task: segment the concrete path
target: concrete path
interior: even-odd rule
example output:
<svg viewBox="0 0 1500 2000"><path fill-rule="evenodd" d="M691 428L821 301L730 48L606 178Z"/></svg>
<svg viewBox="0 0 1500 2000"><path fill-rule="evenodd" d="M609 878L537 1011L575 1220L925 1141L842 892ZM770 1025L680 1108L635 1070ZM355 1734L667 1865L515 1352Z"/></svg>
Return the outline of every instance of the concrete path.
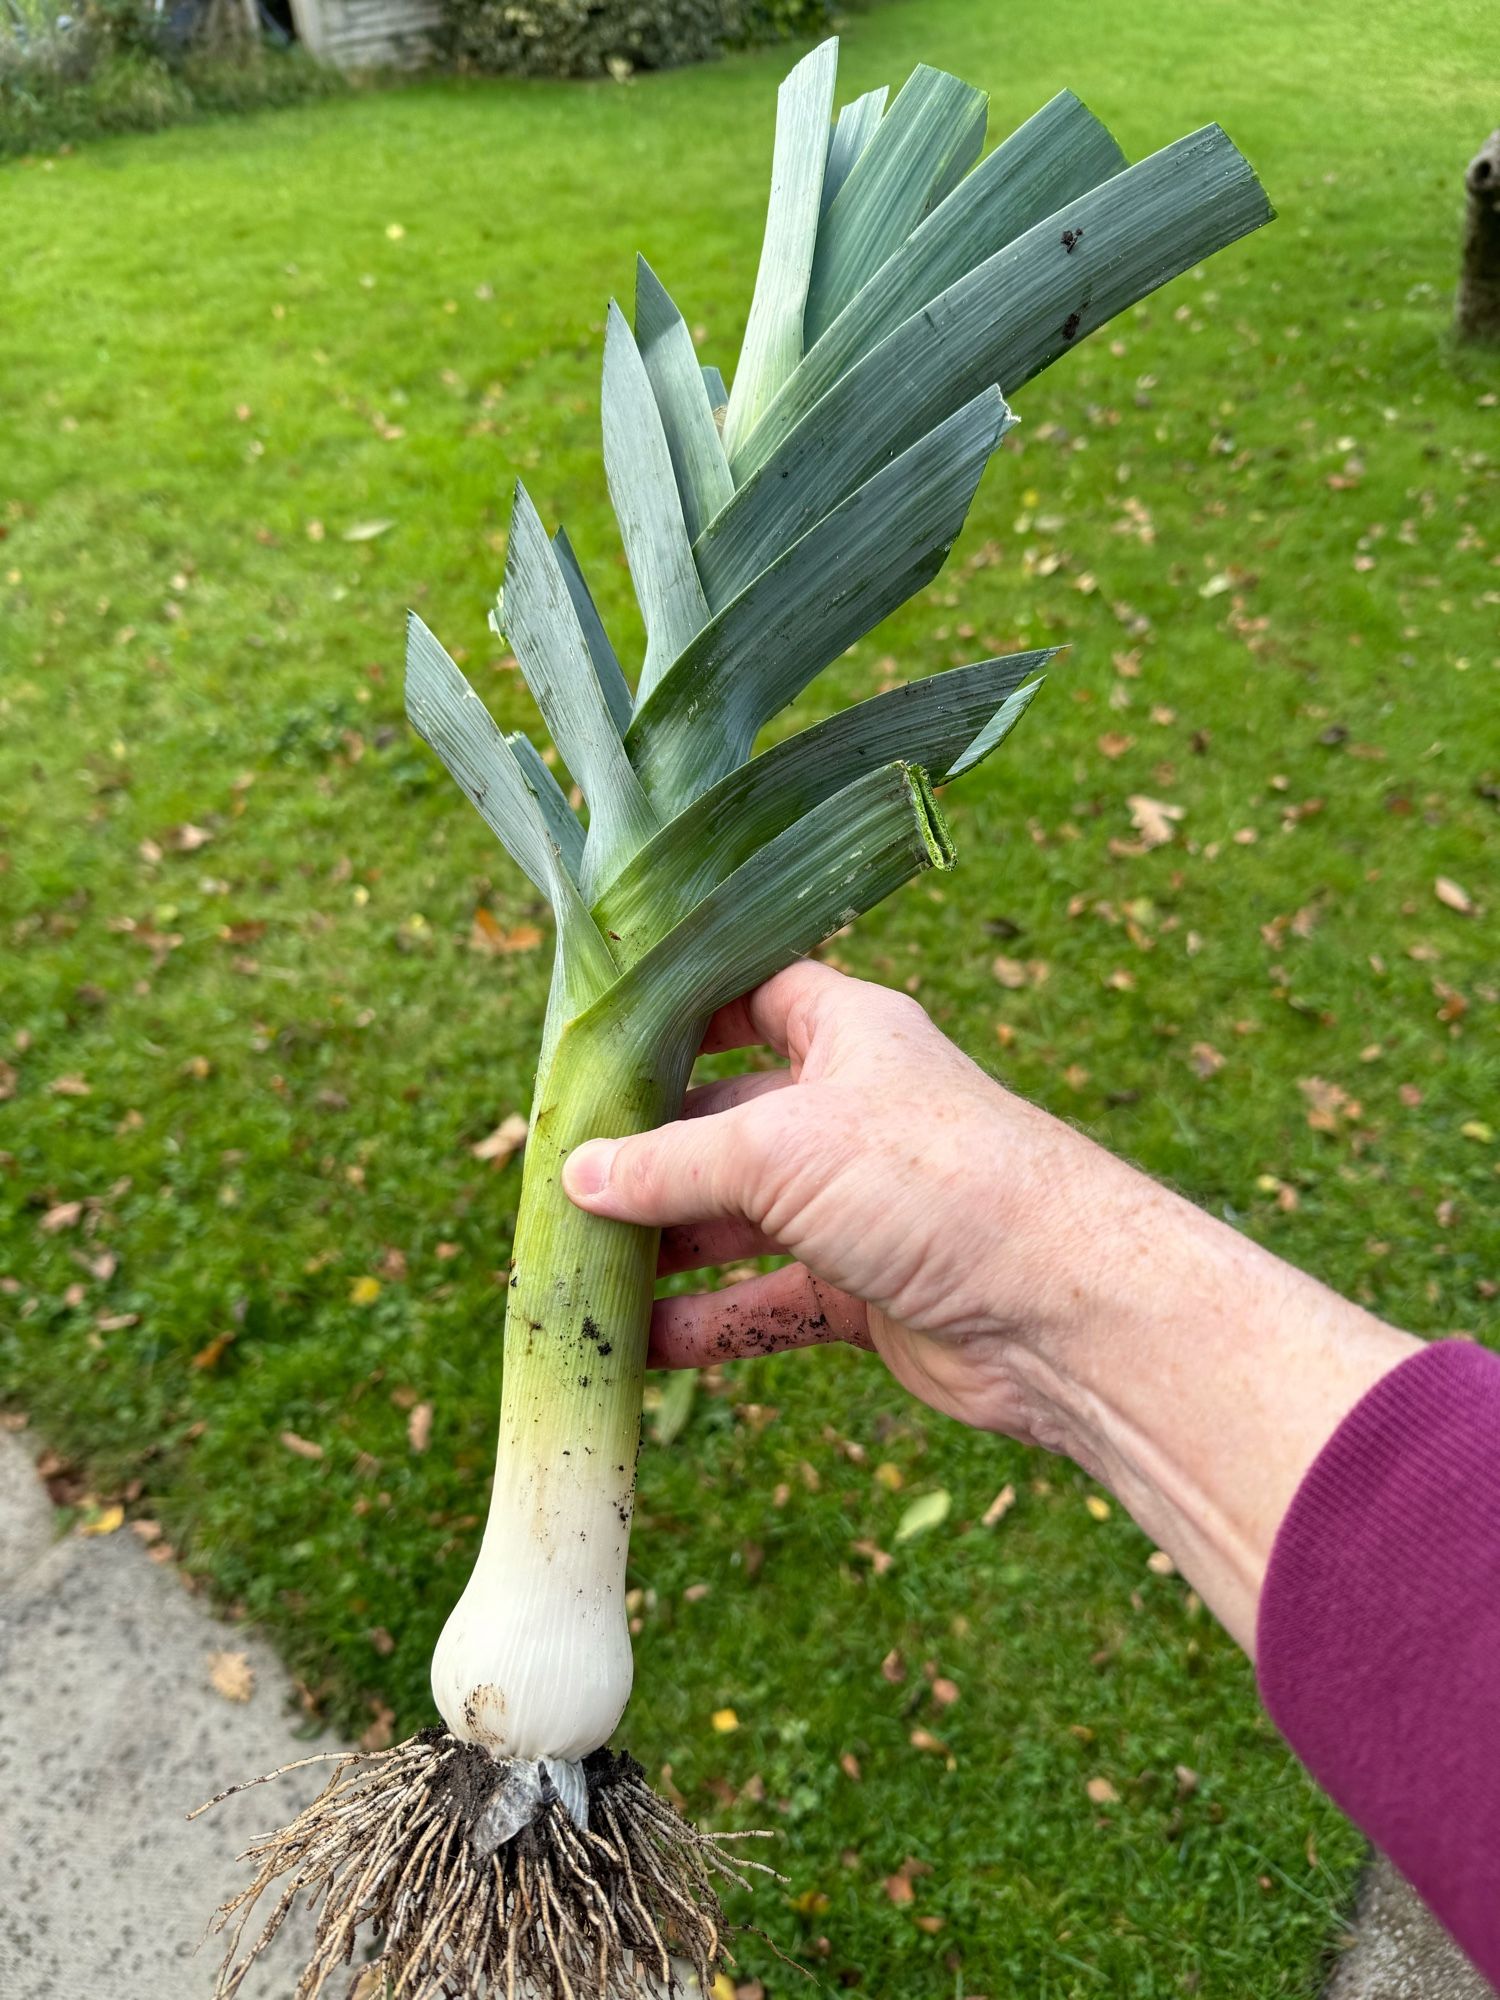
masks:
<svg viewBox="0 0 1500 2000"><path fill-rule="evenodd" d="M133 1533L58 1538L49 1497L35 1476L30 1436L0 1433L0 2000L209 2000L217 1958L212 1942L195 1950L214 1907L246 1878L234 1857L253 1833L283 1821L319 1788L318 1768L232 1801L190 1826L185 1813L223 1787L289 1762L313 1749L292 1735L290 1683L276 1655L255 1634L215 1619L168 1565L153 1564ZM1393 1871L1377 1862L1362 1891L1351 1950L1343 1957L1325 2000L1496 2000ZM305 1932L291 1923L265 1965L243 1990L244 2000L288 2000L305 1952ZM243 1654L255 1678L249 1701L228 1701L209 1681L209 1656Z"/></svg>
<svg viewBox="0 0 1500 2000"><path fill-rule="evenodd" d="M322 1766L231 1801L189 1826L184 1814L218 1790L335 1743L302 1743L293 1736L286 1671L263 1640L214 1618L168 1565L153 1564L136 1534L57 1538L53 1506L35 1475L30 1436L0 1434L0 2000L209 2000L219 1957L213 1940L196 1949L217 1903L247 1879L234 1857L252 1835L286 1819L318 1789ZM290 2000L306 1934L289 1926L260 1974L242 1989L247 2000ZM255 1690L246 1702L229 1701L210 1684L208 1656L222 1651L246 1656Z"/></svg>

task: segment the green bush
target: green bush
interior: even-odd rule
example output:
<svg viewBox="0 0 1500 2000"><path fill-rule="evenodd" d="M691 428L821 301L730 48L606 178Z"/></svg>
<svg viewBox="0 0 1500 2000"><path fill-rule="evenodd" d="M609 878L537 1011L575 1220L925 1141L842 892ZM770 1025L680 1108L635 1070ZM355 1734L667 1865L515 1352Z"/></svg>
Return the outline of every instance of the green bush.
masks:
<svg viewBox="0 0 1500 2000"><path fill-rule="evenodd" d="M729 46L823 33L833 17L832 0L447 0L440 49L457 66L486 72L525 76L624 78L635 70L671 67L712 58Z"/></svg>
<svg viewBox="0 0 1500 2000"><path fill-rule="evenodd" d="M317 63L299 49L275 49L232 26L175 42L164 28L165 17L134 0L94 0L65 25L39 9L16 15L0 34L0 154L51 150L106 134L157 129L205 115L285 104L347 88L340 73Z"/></svg>

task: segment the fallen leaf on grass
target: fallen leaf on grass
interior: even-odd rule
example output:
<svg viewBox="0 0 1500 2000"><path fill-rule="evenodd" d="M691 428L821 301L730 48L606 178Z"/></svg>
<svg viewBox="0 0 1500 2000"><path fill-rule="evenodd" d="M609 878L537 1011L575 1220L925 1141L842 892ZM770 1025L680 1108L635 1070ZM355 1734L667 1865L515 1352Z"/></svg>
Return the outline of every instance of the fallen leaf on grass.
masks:
<svg viewBox="0 0 1500 2000"><path fill-rule="evenodd" d="M898 1905L910 1905L914 1900L914 1890L910 1881L904 1874L896 1873L885 1878L884 1885L885 1892L892 1903Z"/></svg>
<svg viewBox="0 0 1500 2000"><path fill-rule="evenodd" d="M0 1102L14 1097L19 1074L15 1067L6 1061L0 1059Z"/></svg>
<svg viewBox="0 0 1500 2000"><path fill-rule="evenodd" d="M736 1732L740 1725L737 1713L733 1708L727 1707L715 1711L711 1718L711 1725L716 1733L726 1734Z"/></svg>
<svg viewBox="0 0 1500 2000"><path fill-rule="evenodd" d="M122 1526L124 1519L124 1509L118 1502L96 1509L78 1525L77 1531L79 1535L88 1537L112 1534Z"/></svg>
<svg viewBox="0 0 1500 2000"><path fill-rule="evenodd" d="M43 1214L39 1225L43 1232L51 1234L76 1225L83 1213L83 1203L79 1200L54 1205Z"/></svg>
<svg viewBox="0 0 1500 2000"><path fill-rule="evenodd" d="M1476 912L1476 905L1472 897L1461 885L1449 878L1439 876L1434 883L1434 892L1438 900L1446 907L1464 916L1473 916Z"/></svg>
<svg viewBox="0 0 1500 2000"><path fill-rule="evenodd" d="M425 1452L429 1446L434 1411L431 1402L420 1402L413 1407L408 1418L407 1429L408 1442L412 1451L419 1454Z"/></svg>
<svg viewBox="0 0 1500 2000"><path fill-rule="evenodd" d="M1354 1124L1362 1118L1362 1105L1339 1086L1317 1076L1298 1079L1298 1087L1308 1104L1307 1123L1311 1129L1332 1133L1338 1130L1340 1119Z"/></svg>
<svg viewBox="0 0 1500 2000"><path fill-rule="evenodd" d="M904 1510L893 1537L897 1544L903 1543L939 1525L946 1520L951 1508L951 1497L946 1489L938 1488L917 1498Z"/></svg>
<svg viewBox="0 0 1500 2000"><path fill-rule="evenodd" d="M1128 796L1127 803L1133 825L1140 836L1142 844L1148 849L1171 842L1175 836L1175 823L1183 819L1185 809L1178 805L1137 794Z"/></svg>
<svg viewBox="0 0 1500 2000"><path fill-rule="evenodd" d="M1211 1045L1205 1042L1195 1042L1190 1051L1190 1064L1195 1074L1201 1079L1206 1080L1214 1076L1224 1067L1226 1058Z"/></svg>
<svg viewBox="0 0 1500 2000"><path fill-rule="evenodd" d="M396 523L388 518L356 522L343 531L342 539L346 542L353 543L367 542L377 538L391 529Z"/></svg>
<svg viewBox="0 0 1500 2000"><path fill-rule="evenodd" d="M485 955L497 956L532 951L543 943L543 933L535 924L523 922L508 930L502 927L489 909L482 905L475 909L470 932L470 949Z"/></svg>
<svg viewBox="0 0 1500 2000"><path fill-rule="evenodd" d="M1088 1495L1084 1501L1088 1512L1097 1521L1102 1522L1109 1519L1112 1511L1109 1502L1099 1495Z"/></svg>
<svg viewBox="0 0 1500 2000"><path fill-rule="evenodd" d="M1014 1486L1008 1483L1001 1490L987 1508L982 1518L982 1525L989 1529L996 1526L1013 1507L1016 1497Z"/></svg>
<svg viewBox="0 0 1500 2000"><path fill-rule="evenodd" d="M388 1748L394 1739L394 1710L375 1699L372 1703L373 1720L359 1737L360 1747L368 1752Z"/></svg>
<svg viewBox="0 0 1500 2000"><path fill-rule="evenodd" d="M206 1371L215 1367L236 1338L235 1332L227 1330L216 1335L192 1357L191 1365L195 1370Z"/></svg>
<svg viewBox="0 0 1500 2000"><path fill-rule="evenodd" d="M1089 1799L1097 1805L1105 1805L1119 1802L1119 1794L1111 1782L1105 1777L1099 1776L1087 1780L1086 1792Z"/></svg>
<svg viewBox="0 0 1500 2000"><path fill-rule="evenodd" d="M948 1745L925 1728L917 1727L911 1731L909 1738L912 1747L923 1753L945 1756L949 1754Z"/></svg>
<svg viewBox="0 0 1500 2000"><path fill-rule="evenodd" d="M373 1304L379 1297L382 1289L380 1280L370 1275L363 1275L356 1278L351 1286L349 1300L352 1305L362 1307Z"/></svg>
<svg viewBox="0 0 1500 2000"><path fill-rule="evenodd" d="M311 1461L321 1460L324 1456L324 1448L320 1445L288 1430L280 1433L280 1441L284 1447L299 1457Z"/></svg>
<svg viewBox="0 0 1500 2000"><path fill-rule="evenodd" d="M91 1087L82 1076L74 1074L66 1074L53 1080L47 1087L50 1094L61 1097L81 1098L91 1095Z"/></svg>
<svg viewBox="0 0 1500 2000"><path fill-rule="evenodd" d="M207 1655L210 1686L225 1700L241 1703L248 1702L254 1692L255 1675L246 1655L242 1652L220 1651Z"/></svg>
<svg viewBox="0 0 1500 2000"><path fill-rule="evenodd" d="M492 1163L498 1168L503 1167L525 1143L529 1129L527 1120L521 1113L508 1114L491 1133L471 1146L470 1152L476 1159Z"/></svg>

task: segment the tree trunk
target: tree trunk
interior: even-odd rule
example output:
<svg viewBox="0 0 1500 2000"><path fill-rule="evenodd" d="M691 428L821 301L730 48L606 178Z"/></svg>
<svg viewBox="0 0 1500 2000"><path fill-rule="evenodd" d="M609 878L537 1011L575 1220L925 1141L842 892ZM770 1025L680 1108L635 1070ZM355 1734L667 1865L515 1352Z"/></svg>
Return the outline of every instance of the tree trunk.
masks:
<svg viewBox="0 0 1500 2000"><path fill-rule="evenodd" d="M1461 267L1456 307L1456 332L1462 340L1500 344L1500 129L1495 130L1471 162L1465 176L1467 203Z"/></svg>

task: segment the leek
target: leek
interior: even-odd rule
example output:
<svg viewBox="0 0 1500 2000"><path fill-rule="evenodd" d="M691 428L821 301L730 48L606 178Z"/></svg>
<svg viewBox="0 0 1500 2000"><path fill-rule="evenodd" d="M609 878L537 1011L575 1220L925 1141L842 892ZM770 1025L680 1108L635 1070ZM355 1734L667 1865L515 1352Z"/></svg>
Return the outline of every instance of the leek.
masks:
<svg viewBox="0 0 1500 2000"><path fill-rule="evenodd" d="M1079 100L1064 92L982 162L984 95L924 66L891 102L875 91L834 112L835 41L797 64L780 89L768 220L743 349L731 387L698 361L681 314L644 260L637 267L634 325L610 305L601 385L604 467L647 637L632 689L571 546L517 487L495 625L509 640L587 815L576 814L531 740L501 732L431 631L412 618L407 653L407 713L555 915L556 959L540 1052L507 1304L497 1475L475 1570L438 1643L431 1685L444 1726L390 1752L341 1765L320 1802L253 1851L261 1870L232 1912L280 1881L277 1912L244 1957L231 1948L221 1991L232 1991L300 1888L324 1892L315 1955L297 1991L310 2000L370 1926L394 1991L616 1995L671 1987L675 1953L709 1986L723 1946L716 1877L742 1878L743 1862L653 1798L634 1765L607 1749L632 1687L624 1587L657 1245L654 1233L585 1215L562 1194L562 1164L581 1141L643 1130L674 1113L710 1014L918 874L954 859L933 787L972 770L1010 734L1039 686L1045 653L982 661L891 690L754 755L757 734L831 662L939 571L1012 414L1004 399L1092 328L1270 216L1256 178L1222 131L1210 126L1132 168Z"/></svg>

